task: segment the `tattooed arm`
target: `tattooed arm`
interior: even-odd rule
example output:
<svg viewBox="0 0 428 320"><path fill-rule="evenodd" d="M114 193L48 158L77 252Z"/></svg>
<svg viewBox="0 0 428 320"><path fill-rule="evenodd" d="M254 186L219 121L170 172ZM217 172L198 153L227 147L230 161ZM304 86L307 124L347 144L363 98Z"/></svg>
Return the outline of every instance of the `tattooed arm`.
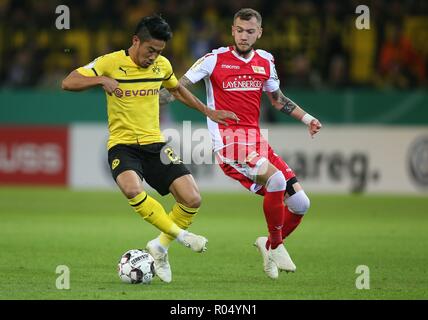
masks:
<svg viewBox="0 0 428 320"><path fill-rule="evenodd" d="M166 89L164 88L160 90L159 97L159 103L161 107L175 100L174 96ZM184 87L188 90L193 83L186 77L184 76L179 79L179 83Z"/></svg>
<svg viewBox="0 0 428 320"><path fill-rule="evenodd" d="M322 126L320 122L315 118L306 112L293 101L284 95L280 89L273 92L267 92L270 101L275 108L280 111L288 115L289 115L298 120L301 121L307 125L311 136L319 132Z"/></svg>

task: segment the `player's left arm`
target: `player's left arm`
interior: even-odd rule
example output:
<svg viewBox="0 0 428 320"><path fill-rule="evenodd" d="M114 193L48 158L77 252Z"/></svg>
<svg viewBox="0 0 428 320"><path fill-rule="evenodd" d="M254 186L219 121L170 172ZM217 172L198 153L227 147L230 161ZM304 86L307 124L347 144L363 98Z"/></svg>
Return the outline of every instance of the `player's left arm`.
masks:
<svg viewBox="0 0 428 320"><path fill-rule="evenodd" d="M278 110L306 124L308 127L309 132L312 137L322 129L322 125L319 120L314 117L305 111L293 101L289 98L284 95L280 89L275 90L277 91L270 92L266 92L269 99L272 105Z"/></svg>
<svg viewBox="0 0 428 320"><path fill-rule="evenodd" d="M174 96L170 93L168 89L164 88L162 88L159 93L159 103L161 107L166 105L174 101L175 100ZM187 90L188 89L194 84L185 76L182 76L179 80L180 85L184 86Z"/></svg>
<svg viewBox="0 0 428 320"><path fill-rule="evenodd" d="M237 122L240 120L235 113L229 111L221 110L216 111L209 108L204 104L202 102L180 83L176 87L172 88L166 88L172 95L176 99L188 106L199 111L208 117L212 120L216 122L228 126L226 119L231 119Z"/></svg>

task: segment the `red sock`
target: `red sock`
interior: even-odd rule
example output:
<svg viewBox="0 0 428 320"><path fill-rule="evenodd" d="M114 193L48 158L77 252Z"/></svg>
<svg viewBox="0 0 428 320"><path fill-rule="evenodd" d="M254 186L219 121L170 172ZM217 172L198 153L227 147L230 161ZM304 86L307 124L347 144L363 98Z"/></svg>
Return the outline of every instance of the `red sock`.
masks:
<svg viewBox="0 0 428 320"><path fill-rule="evenodd" d="M269 237L266 245L269 250L268 243L274 250L278 245L282 244L283 239L281 230L284 224L284 191L280 191L276 192L265 192L263 206L265 217L268 227L269 233Z"/></svg>
<svg viewBox="0 0 428 320"><path fill-rule="evenodd" d="M288 208L288 206L284 206L284 224L282 230L282 238L285 239L288 235L292 233L300 223L303 217L303 215L296 214L291 212Z"/></svg>

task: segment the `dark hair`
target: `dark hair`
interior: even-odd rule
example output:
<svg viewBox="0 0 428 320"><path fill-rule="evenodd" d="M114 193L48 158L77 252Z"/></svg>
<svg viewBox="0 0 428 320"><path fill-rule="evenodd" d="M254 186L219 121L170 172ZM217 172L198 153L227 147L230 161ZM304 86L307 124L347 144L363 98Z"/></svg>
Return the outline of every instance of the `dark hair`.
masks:
<svg viewBox="0 0 428 320"><path fill-rule="evenodd" d="M140 40L142 42L152 39L162 40L166 42L172 38L172 32L168 23L161 17L157 15L152 16L144 17L138 24L135 30L135 34Z"/></svg>
<svg viewBox="0 0 428 320"><path fill-rule="evenodd" d="M239 18L242 20L248 21L249 20L253 17L255 17L260 26L262 23L262 18L260 13L253 9L249 8L243 8L239 10L234 16L233 22L235 22L236 19Z"/></svg>

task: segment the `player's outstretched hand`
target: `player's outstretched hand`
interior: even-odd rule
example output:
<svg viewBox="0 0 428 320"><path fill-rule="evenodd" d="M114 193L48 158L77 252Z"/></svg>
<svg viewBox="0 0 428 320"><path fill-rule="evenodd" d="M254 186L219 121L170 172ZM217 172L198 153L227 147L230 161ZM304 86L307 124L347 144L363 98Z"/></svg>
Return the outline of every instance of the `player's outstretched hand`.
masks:
<svg viewBox="0 0 428 320"><path fill-rule="evenodd" d="M311 121L308 127L309 131L310 134L313 139L313 136L319 132L322 127L322 125L319 120L315 119Z"/></svg>
<svg viewBox="0 0 428 320"><path fill-rule="evenodd" d="M110 94L111 94L118 88L119 84L117 80L107 77L103 76L102 81L102 86L105 91Z"/></svg>
<svg viewBox="0 0 428 320"><path fill-rule="evenodd" d="M206 115L213 121L222 124L226 126L228 125L226 121L224 120L229 119L230 119L238 123L240 119L238 118L234 112L223 110L211 110L210 108L210 112Z"/></svg>

